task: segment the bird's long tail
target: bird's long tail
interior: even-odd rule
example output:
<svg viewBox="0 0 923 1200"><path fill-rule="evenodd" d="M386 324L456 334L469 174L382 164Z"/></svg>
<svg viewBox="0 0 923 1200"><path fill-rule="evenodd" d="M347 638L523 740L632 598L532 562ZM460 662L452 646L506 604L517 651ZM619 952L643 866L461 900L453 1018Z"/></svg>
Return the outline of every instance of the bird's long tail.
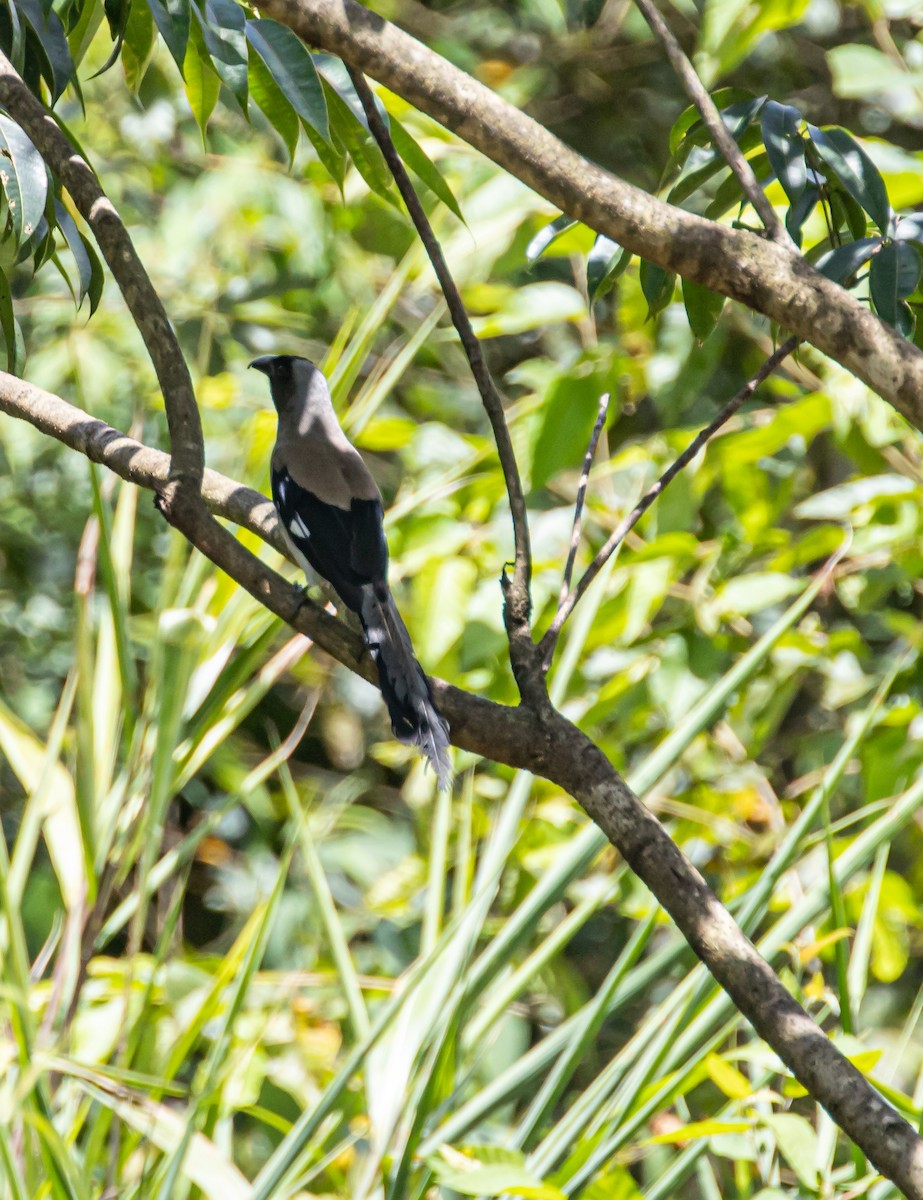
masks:
<svg viewBox="0 0 923 1200"><path fill-rule="evenodd" d="M449 752L449 726L437 709L426 677L415 656L408 632L387 588L366 585L362 590L360 616L370 651L377 667L382 694L389 714L394 735L401 741L416 746L429 762L436 774L439 789L451 787L452 775Z"/></svg>

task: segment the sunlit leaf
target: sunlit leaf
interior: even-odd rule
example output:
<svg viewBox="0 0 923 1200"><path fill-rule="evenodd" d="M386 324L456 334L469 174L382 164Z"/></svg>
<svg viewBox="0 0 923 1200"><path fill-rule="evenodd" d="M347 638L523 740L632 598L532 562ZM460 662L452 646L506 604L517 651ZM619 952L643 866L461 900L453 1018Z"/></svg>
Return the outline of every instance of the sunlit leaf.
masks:
<svg viewBox="0 0 923 1200"><path fill-rule="evenodd" d="M204 140L209 119L217 103L221 86L219 76L212 70L202 35L196 25L187 45L187 50L183 72L187 99ZM202 45L198 44L201 39Z"/></svg>
<svg viewBox="0 0 923 1200"><path fill-rule="evenodd" d="M818 153L843 186L869 215L882 233L887 233L891 220L891 210L886 187L879 171L868 155L859 144L846 130L836 127L822 129L808 124L808 132Z"/></svg>
<svg viewBox="0 0 923 1200"><path fill-rule="evenodd" d="M776 1113L763 1117L763 1123L774 1135L780 1155L794 1171L803 1185L811 1191L816 1189L819 1165L819 1151L817 1133L805 1118L791 1113Z"/></svg>
<svg viewBox="0 0 923 1200"><path fill-rule="evenodd" d="M396 150L407 165L418 177L460 220L464 218L452 191L441 172L396 118L392 115L390 121L389 131Z"/></svg>
<svg viewBox="0 0 923 1200"><path fill-rule="evenodd" d="M249 57L248 80L250 96L282 139L288 151L290 163L293 159L298 140L300 126L297 114L276 83L272 73L254 49Z"/></svg>
<svg viewBox="0 0 923 1200"><path fill-rule="evenodd" d="M764 144L773 170L792 205L798 200L807 182L807 168L800 128L803 119L799 111L791 106L780 104L772 100L767 100L761 113L761 127Z"/></svg>
<svg viewBox="0 0 923 1200"><path fill-rule="evenodd" d="M882 242L881 237L872 237L845 244L827 252L816 262L817 269L823 274L837 282L842 282L855 274L861 265L870 259Z"/></svg>
<svg viewBox="0 0 923 1200"><path fill-rule="evenodd" d="M726 301L725 297L687 279L682 279L682 291L685 308L690 327L697 340L701 342L706 340L714 330Z"/></svg>
<svg viewBox="0 0 923 1200"><path fill-rule="evenodd" d="M643 258L640 265L640 281L643 294L648 304L648 319L653 318L663 310L672 300L676 277L673 273L667 271Z"/></svg>

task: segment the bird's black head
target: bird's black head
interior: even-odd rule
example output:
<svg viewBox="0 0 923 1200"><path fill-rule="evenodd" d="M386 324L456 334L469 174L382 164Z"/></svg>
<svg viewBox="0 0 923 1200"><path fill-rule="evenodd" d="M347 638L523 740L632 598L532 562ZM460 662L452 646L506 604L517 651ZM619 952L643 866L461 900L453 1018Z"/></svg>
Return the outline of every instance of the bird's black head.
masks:
<svg viewBox="0 0 923 1200"><path fill-rule="evenodd" d="M288 355L266 355L255 359L249 363L249 367L264 373L269 379L272 399L277 410L281 413L308 383L317 369L309 360L300 356Z"/></svg>

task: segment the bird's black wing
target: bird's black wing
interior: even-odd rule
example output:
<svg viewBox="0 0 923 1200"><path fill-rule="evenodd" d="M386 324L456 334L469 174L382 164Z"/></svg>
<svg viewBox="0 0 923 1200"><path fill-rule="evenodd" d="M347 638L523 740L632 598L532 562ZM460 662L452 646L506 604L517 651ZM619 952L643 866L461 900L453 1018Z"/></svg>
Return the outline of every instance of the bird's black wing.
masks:
<svg viewBox="0 0 923 1200"><path fill-rule="evenodd" d="M378 585L386 582L388 555L382 522L382 506L379 500L353 499L349 510L327 503L299 484L284 470L273 470L271 479L273 499L280 518L294 546L320 575L331 583L348 607L358 612L361 607L361 588L367 584Z"/></svg>

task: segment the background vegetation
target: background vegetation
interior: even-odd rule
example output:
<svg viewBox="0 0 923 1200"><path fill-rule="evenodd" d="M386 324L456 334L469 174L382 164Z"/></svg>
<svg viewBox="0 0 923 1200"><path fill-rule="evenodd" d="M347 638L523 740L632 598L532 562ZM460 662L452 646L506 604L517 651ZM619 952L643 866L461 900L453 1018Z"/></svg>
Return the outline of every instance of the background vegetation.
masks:
<svg viewBox="0 0 923 1200"><path fill-rule="evenodd" d="M22 424L0 423L0 749L2 753L0 1159L9 1196L308 1196L743 1197L892 1195L716 990L681 938L572 800L548 784L459 753L456 793L440 796L414 756L391 740L377 693L294 636L169 532L147 499ZM553 695L644 796L802 1002L915 1123L923 1106L921 907L920 436L847 373L803 349L659 499L568 625L552 678ZM178 64L154 29L167 9L134 3L105 14L124 38L118 64L103 72L114 38L99 6L96 33L65 21L82 82L57 104L129 226L193 367L211 465L264 491L274 426L263 379L243 370L255 353L300 352L324 365L349 434L364 451L386 497L394 588L426 670L492 699L514 702L497 578L511 548L504 486L477 394L428 267L371 142L348 111L336 63L320 61L344 156L334 155L273 84L251 38L246 112L199 55L198 31ZM570 534L577 477L602 392L611 392L608 421L590 483L582 561L772 349L774 330L737 307L717 308L631 266L598 287L618 251L577 226L548 242L549 205L392 95L383 103L440 170L424 195L504 394L532 514L537 613L551 618ZM686 101L639 15L623 4L416 5L400 0L391 15L594 158L649 190L657 190ZM706 80L795 105L815 125L844 125L861 138L900 213L923 202L920 16L915 5L709 2L671 14ZM59 223L55 253L72 290L90 292L78 314L62 277L3 246L21 338L3 321L9 353L29 380L163 445L161 401L144 349L121 301ZM830 211L819 206L804 227L805 244L831 248ZM703 212L725 180L717 171L687 198ZM896 311L912 334L916 280Z"/></svg>

